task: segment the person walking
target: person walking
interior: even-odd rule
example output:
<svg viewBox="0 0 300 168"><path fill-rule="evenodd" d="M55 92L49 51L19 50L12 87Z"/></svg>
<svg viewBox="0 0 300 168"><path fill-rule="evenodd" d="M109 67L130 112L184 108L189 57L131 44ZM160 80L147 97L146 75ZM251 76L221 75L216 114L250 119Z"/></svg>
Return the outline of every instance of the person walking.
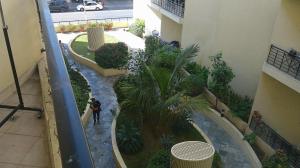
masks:
<svg viewBox="0 0 300 168"><path fill-rule="evenodd" d="M90 104L90 108L92 109L93 115L94 125L95 125L97 121L99 124L100 117L101 105L100 101L99 101L94 98L91 99L92 102Z"/></svg>

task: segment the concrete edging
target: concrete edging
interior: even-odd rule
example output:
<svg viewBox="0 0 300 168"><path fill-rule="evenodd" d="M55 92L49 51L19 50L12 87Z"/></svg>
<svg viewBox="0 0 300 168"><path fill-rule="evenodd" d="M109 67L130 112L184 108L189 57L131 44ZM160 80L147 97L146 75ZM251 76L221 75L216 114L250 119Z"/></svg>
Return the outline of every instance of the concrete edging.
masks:
<svg viewBox="0 0 300 168"><path fill-rule="evenodd" d="M112 143L113 153L116 164L115 166L118 168L127 168L127 167L123 159L118 147L116 139L116 130L117 120L120 113L120 111L119 106L116 112L115 116L112 123L111 130L111 135Z"/></svg>
<svg viewBox="0 0 300 168"><path fill-rule="evenodd" d="M87 66L91 68L97 72L98 73L105 77L114 76L123 75L127 74L127 70L112 69L106 69L101 67L95 62L86 58L81 55L77 54L72 48L71 46L74 41L80 36L85 34L87 33L79 33L74 39L69 42L68 47L71 54L75 60L79 62L79 63Z"/></svg>
<svg viewBox="0 0 300 168"><path fill-rule="evenodd" d="M90 109L90 105L88 102L82 116L81 117L81 121L84 128L87 126L88 122L89 119L92 113L92 110ZM83 74L79 71L77 72L80 73L80 74L86 81L88 85L89 86L90 86L89 82ZM89 101L92 97L92 93L90 90L89 95Z"/></svg>

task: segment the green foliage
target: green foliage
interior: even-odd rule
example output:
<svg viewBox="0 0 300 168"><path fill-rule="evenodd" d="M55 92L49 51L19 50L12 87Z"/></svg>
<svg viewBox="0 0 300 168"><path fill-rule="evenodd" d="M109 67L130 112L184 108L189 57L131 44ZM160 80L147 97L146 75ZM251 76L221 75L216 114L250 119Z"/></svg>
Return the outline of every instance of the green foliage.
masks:
<svg viewBox="0 0 300 168"><path fill-rule="evenodd" d="M164 147L162 148L168 151L170 151L173 145L175 145L175 137L172 135L166 135L164 133L160 139L161 146Z"/></svg>
<svg viewBox="0 0 300 168"><path fill-rule="evenodd" d="M245 140L251 145L255 144L256 140L256 134L254 133L252 133L244 136L244 140Z"/></svg>
<svg viewBox="0 0 300 168"><path fill-rule="evenodd" d="M69 76L73 90L74 95L76 100L77 105L80 115L82 115L83 114L86 107L89 99L90 87L88 84L88 83L84 77L77 71L71 68L71 67L66 59L65 58L65 62L69 75Z"/></svg>
<svg viewBox="0 0 300 168"><path fill-rule="evenodd" d="M233 114L234 114L246 122L248 122L249 117L251 110L253 102L254 101L250 98L246 96L241 96L235 93L231 90L229 93L227 101L223 103L227 104Z"/></svg>
<svg viewBox="0 0 300 168"><path fill-rule="evenodd" d="M134 154L138 152L142 149L143 145L143 142L142 137L140 131L134 123L135 122L126 121L128 122L123 122L117 129L116 137L118 146L121 152L125 154Z"/></svg>
<svg viewBox="0 0 300 168"><path fill-rule="evenodd" d="M117 42L119 43L109 43L105 44L97 50L96 49L95 56L95 62L100 66L104 68L119 68L117 69L125 68L128 64L128 60L129 62L130 58L128 51L128 47L125 43L121 42Z"/></svg>
<svg viewBox="0 0 300 168"><path fill-rule="evenodd" d="M215 153L214 156L213 165L212 163L212 168L222 168L223 166L222 165L222 161L220 155L217 153Z"/></svg>
<svg viewBox="0 0 300 168"><path fill-rule="evenodd" d="M145 55L147 59L147 60L152 58L157 50L163 47L160 43L160 39L158 37L152 36L147 36L145 39Z"/></svg>
<svg viewBox="0 0 300 168"><path fill-rule="evenodd" d="M153 156L150 160L147 166L147 168L169 168L170 166L170 153L168 151L164 150L161 150L159 151L154 155Z"/></svg>
<svg viewBox="0 0 300 168"><path fill-rule="evenodd" d="M187 130L188 130L192 127L191 122L192 121L191 116L191 112L185 112L180 115L176 117L175 121L173 123L172 128L172 132L176 135L178 135L186 131Z"/></svg>
<svg viewBox="0 0 300 168"><path fill-rule="evenodd" d="M77 25L70 24L66 26L65 32L75 32L79 31L79 29L78 25Z"/></svg>
<svg viewBox="0 0 300 168"><path fill-rule="evenodd" d="M229 84L231 84L230 83L234 77L232 70L226 63L222 58L222 54L217 54L217 55L210 58L212 62L211 76L211 80L209 83L209 90L213 92L218 98L230 108L232 113L239 117L246 122L248 122L248 120L251 110L253 102L253 100L246 96L244 97L237 94L233 91Z"/></svg>
<svg viewBox="0 0 300 168"><path fill-rule="evenodd" d="M280 151L276 151L276 153L267 159L263 161L263 168L289 168L288 159L287 155L282 151L278 150Z"/></svg>
<svg viewBox="0 0 300 168"><path fill-rule="evenodd" d="M212 62L211 76L211 80L209 84L209 88L216 96L222 100L226 100L229 93L230 87L230 83L235 76L233 73L232 69L226 63L222 58L222 54L220 53L218 54L210 57L210 59Z"/></svg>
<svg viewBox="0 0 300 168"><path fill-rule="evenodd" d="M143 35L144 31L145 33L145 21L141 19L136 19L134 23L129 26L129 32L130 32L136 35L137 36L141 37L142 39Z"/></svg>

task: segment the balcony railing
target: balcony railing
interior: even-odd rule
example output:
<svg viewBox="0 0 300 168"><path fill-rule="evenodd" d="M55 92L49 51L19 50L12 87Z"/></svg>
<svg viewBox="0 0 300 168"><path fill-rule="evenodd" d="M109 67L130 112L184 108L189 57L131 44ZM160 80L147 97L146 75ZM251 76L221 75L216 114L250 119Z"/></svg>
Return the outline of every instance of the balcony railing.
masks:
<svg viewBox="0 0 300 168"><path fill-rule="evenodd" d="M166 10L178 16L183 18L184 16L185 0L151 0L152 3L157 5Z"/></svg>
<svg viewBox="0 0 300 168"><path fill-rule="evenodd" d="M274 66L275 67L284 72L299 80L300 80L300 56L298 55L292 55L288 52L273 45L271 45L271 46L268 58L267 59L267 63Z"/></svg>
<svg viewBox="0 0 300 168"><path fill-rule="evenodd" d="M291 144L270 127L263 121L259 118L257 118L254 116L251 121L250 126L250 127L255 133L258 136L262 139L274 149L277 150L284 150L287 155L289 160L289 164L295 168L300 168L300 152L296 147Z"/></svg>
<svg viewBox="0 0 300 168"><path fill-rule="evenodd" d="M58 40L55 33L47 1L43 0L37 0L37 3L43 37L43 42L44 40L47 55L47 59L49 70L50 81L51 89L51 94L53 99L56 123L57 125L58 137L62 162L64 168L92 168L94 167L90 151L87 142L80 118L76 103L66 67L63 58L61 50L59 46Z"/></svg>

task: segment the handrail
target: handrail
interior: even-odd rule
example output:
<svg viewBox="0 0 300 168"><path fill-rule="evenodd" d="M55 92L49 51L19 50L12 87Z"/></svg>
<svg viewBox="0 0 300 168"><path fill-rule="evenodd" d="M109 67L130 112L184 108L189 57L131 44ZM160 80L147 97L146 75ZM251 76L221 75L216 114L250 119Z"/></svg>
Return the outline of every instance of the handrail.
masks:
<svg viewBox="0 0 300 168"><path fill-rule="evenodd" d="M183 18L184 16L185 0L176 0L178 1L172 0L151 0L152 3L157 5L170 12L178 16Z"/></svg>
<svg viewBox="0 0 300 168"><path fill-rule="evenodd" d="M91 155L86 138L81 122L80 118L69 77L58 41L53 25L49 9L46 0L37 0L41 25L43 36L43 40L45 44L45 50L46 48L48 67L49 67L50 83L52 91L52 95L54 106L55 115L57 126L60 149L63 167L66 168L92 168L94 167Z"/></svg>
<svg viewBox="0 0 300 168"><path fill-rule="evenodd" d="M288 51L282 49L274 45L271 45L270 51L266 62L271 65L286 73L295 78L299 80L300 80L300 57L298 56L291 56Z"/></svg>

